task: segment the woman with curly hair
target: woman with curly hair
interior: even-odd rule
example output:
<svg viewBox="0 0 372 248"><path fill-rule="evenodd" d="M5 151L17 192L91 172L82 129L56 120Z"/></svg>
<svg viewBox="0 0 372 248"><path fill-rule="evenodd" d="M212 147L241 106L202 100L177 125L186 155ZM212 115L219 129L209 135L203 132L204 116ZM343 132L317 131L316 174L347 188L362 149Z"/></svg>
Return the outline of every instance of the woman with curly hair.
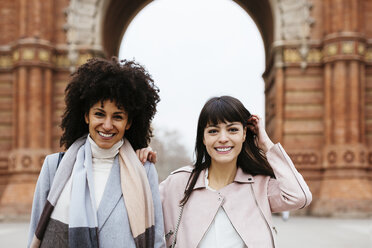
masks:
<svg viewBox="0 0 372 248"><path fill-rule="evenodd" d="M158 90L150 76L143 67L132 61L124 61L97 59L91 59L74 73L71 82L67 85L65 100L66 106L61 125L63 133L59 144L67 149L64 155L56 153L47 156L42 167L35 191L31 218L29 242L29 247L164 247L162 211L158 188L158 177L154 166L149 161L142 165L134 150L146 147L152 135L150 124L156 111L156 105L159 100ZM142 158L146 159L148 150L142 150Z"/></svg>
<svg viewBox="0 0 372 248"><path fill-rule="evenodd" d="M261 119L256 115L252 115L238 99L229 96L213 97L206 102L199 116L195 149L196 161L193 166L184 167L175 171L164 181L160 185L160 191L163 207L166 238L168 247L189 248L230 247L239 248L276 247L274 239L274 231L271 219L271 213L303 208L310 204L312 196L307 185L280 144L273 144L266 132Z"/></svg>

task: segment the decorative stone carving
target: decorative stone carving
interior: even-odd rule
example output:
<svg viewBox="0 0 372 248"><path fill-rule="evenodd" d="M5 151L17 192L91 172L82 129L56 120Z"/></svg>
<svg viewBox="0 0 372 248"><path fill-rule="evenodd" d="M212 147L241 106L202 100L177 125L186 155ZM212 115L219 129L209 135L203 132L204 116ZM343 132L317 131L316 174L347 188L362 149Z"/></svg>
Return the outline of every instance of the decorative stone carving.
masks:
<svg viewBox="0 0 372 248"><path fill-rule="evenodd" d="M348 150L344 153L343 157L344 161L348 163L350 163L354 161L355 156L353 152L349 150Z"/></svg>
<svg viewBox="0 0 372 248"><path fill-rule="evenodd" d="M293 63L300 62L301 60L301 56L298 50L296 49L284 49L283 54L284 52L284 62L289 63Z"/></svg>
<svg viewBox="0 0 372 248"><path fill-rule="evenodd" d="M330 151L327 155L327 159L329 163L334 164L337 160L337 155L335 151Z"/></svg>
<svg viewBox="0 0 372 248"><path fill-rule="evenodd" d="M365 60L368 62L372 62L372 48L368 48L365 54Z"/></svg>
<svg viewBox="0 0 372 248"><path fill-rule="evenodd" d="M346 42L343 42L342 45L342 49L341 49L343 54L353 54L354 52L354 42L350 41Z"/></svg>
<svg viewBox="0 0 372 248"><path fill-rule="evenodd" d="M44 62L48 62L49 60L50 55L48 51L44 49L40 49L39 52L39 60Z"/></svg>
<svg viewBox="0 0 372 248"><path fill-rule="evenodd" d="M21 163L23 167L27 169L28 168L29 168L32 162L32 160L30 156L28 155L26 155L21 158Z"/></svg>
<svg viewBox="0 0 372 248"><path fill-rule="evenodd" d="M30 48L25 48L24 50L23 48L22 58L25 60L33 60L35 56L35 50Z"/></svg>
<svg viewBox="0 0 372 248"><path fill-rule="evenodd" d="M312 5L309 0L270 0L274 14L275 26L275 43L281 46L288 41L298 46L298 52L301 58L302 59L296 63L299 63L303 69L307 67L307 59L309 51L309 46L308 41L310 37L310 33L312 24L314 23L314 19L310 15Z"/></svg>
<svg viewBox="0 0 372 248"><path fill-rule="evenodd" d="M347 167L360 168L364 168L367 166L366 151L364 146L359 144L357 145L332 145L325 148L324 153L326 159L323 162L323 166L326 168L342 168ZM372 158L368 153L368 163Z"/></svg>
<svg viewBox="0 0 372 248"><path fill-rule="evenodd" d="M85 63L86 63L87 60L93 57L92 56L92 55L88 53L89 54L81 54L78 59L77 65L79 66Z"/></svg>
<svg viewBox="0 0 372 248"><path fill-rule="evenodd" d="M67 22L65 28L67 34L68 50L68 57L71 71L75 70L75 66L78 62L79 58L78 46L89 47L93 48L99 46L100 46L100 36L98 33L98 24L100 23L99 16L99 11L101 11L100 4L105 0L71 0L69 7L65 11L67 18Z"/></svg>
<svg viewBox="0 0 372 248"><path fill-rule="evenodd" d="M326 47L326 51L327 55L332 56L337 54L337 50L338 50L337 44L331 44Z"/></svg>
<svg viewBox="0 0 372 248"><path fill-rule="evenodd" d="M91 45L96 41L96 33L95 35L96 23L97 5L100 0L72 0L69 7L65 10L67 17L67 24L65 25L65 29L67 33L67 40L69 44L73 44L78 45L78 44Z"/></svg>
<svg viewBox="0 0 372 248"><path fill-rule="evenodd" d="M54 60L55 60L55 64L57 68L69 68L70 64L70 62L67 56L68 55L57 55Z"/></svg>
<svg viewBox="0 0 372 248"><path fill-rule="evenodd" d="M293 153L289 154L293 162L296 166L299 165L311 165L313 166L318 164L319 160L319 158L317 154L313 152L300 152L298 153Z"/></svg>
<svg viewBox="0 0 372 248"><path fill-rule="evenodd" d="M311 25L314 23L314 19L310 16L310 12L313 5L307 0L277 0L278 6L280 11L281 31L281 39L286 40L305 40L309 38L310 34Z"/></svg>
<svg viewBox="0 0 372 248"><path fill-rule="evenodd" d="M20 56L19 51L17 50L13 52L13 61L16 62L19 60Z"/></svg>
<svg viewBox="0 0 372 248"><path fill-rule="evenodd" d="M12 65L13 65L11 56L0 56L0 69L8 69L12 67Z"/></svg>
<svg viewBox="0 0 372 248"><path fill-rule="evenodd" d="M365 45L363 44L358 44L358 54L360 55L364 55L365 53Z"/></svg>
<svg viewBox="0 0 372 248"><path fill-rule="evenodd" d="M310 50L307 57L307 62L314 63L321 63L323 58L323 54L321 50L317 49L310 49Z"/></svg>
<svg viewBox="0 0 372 248"><path fill-rule="evenodd" d="M48 149L16 149L18 150L13 150L9 155L8 160L10 165L9 170L10 173L25 172L29 171L30 172L39 172L43 162L46 155L50 154L50 150Z"/></svg>

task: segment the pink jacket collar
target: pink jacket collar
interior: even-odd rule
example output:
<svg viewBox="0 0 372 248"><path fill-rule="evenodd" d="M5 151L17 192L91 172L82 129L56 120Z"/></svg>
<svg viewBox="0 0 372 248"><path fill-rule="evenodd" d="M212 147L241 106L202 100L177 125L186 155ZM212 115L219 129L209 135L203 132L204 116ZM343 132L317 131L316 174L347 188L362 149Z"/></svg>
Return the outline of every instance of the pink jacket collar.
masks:
<svg viewBox="0 0 372 248"><path fill-rule="evenodd" d="M252 175L244 173L242 169L239 166L235 177L234 182L241 183L254 183L254 178ZM194 189L206 188L204 177L205 177L206 170L202 170L198 178L194 187Z"/></svg>

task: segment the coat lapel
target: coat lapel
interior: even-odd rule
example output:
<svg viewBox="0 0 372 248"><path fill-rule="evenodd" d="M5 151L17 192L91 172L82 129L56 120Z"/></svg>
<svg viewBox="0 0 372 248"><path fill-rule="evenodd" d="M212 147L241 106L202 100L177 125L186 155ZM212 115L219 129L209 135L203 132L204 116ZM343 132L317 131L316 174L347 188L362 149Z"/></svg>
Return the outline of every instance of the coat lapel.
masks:
<svg viewBox="0 0 372 248"><path fill-rule="evenodd" d="M120 171L118 159L118 156L116 156L115 160L105 187L105 188L100 204L98 208L97 217L98 215L98 229L100 230L121 198L122 194L122 192L120 184Z"/></svg>

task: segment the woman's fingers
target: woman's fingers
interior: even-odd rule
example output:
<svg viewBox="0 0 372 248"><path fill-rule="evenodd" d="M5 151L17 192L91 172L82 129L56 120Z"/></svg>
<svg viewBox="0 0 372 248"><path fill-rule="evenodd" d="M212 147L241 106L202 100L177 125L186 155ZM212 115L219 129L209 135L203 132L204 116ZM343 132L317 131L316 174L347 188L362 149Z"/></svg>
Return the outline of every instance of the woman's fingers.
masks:
<svg viewBox="0 0 372 248"><path fill-rule="evenodd" d="M157 161L157 152L155 151L151 151L149 154L148 160L153 163L155 164Z"/></svg>
<svg viewBox="0 0 372 248"><path fill-rule="evenodd" d="M151 147L147 147L145 148L144 148L136 150L136 154L139 159L142 163L146 163L144 162L149 161L153 163L156 163L157 157L157 153L153 151Z"/></svg>

